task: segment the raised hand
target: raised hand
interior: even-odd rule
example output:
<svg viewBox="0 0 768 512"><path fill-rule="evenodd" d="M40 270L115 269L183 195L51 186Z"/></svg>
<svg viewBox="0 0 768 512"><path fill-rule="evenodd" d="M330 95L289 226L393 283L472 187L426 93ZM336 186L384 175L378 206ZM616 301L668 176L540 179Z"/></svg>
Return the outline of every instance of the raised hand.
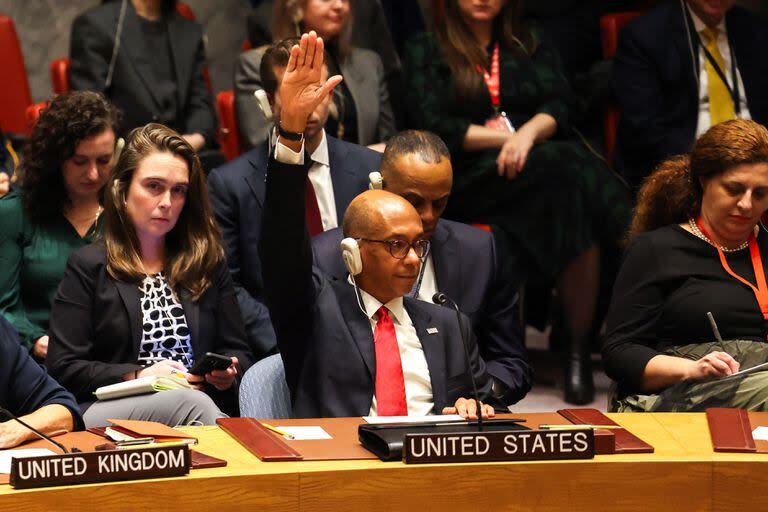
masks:
<svg viewBox="0 0 768 512"><path fill-rule="evenodd" d="M321 81L322 69L324 61L324 41L312 30L308 34L303 34L299 44L292 47L288 63L280 87L281 108L280 123L283 129L290 132L300 133L304 131L308 118L318 105L343 80L340 75L331 76L323 85Z"/></svg>

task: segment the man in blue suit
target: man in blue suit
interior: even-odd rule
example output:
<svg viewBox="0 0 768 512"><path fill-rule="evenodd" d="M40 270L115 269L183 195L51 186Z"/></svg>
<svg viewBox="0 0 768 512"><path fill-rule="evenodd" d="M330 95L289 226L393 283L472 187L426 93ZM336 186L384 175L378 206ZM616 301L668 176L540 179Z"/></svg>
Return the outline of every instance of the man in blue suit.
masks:
<svg viewBox="0 0 768 512"><path fill-rule="evenodd" d="M669 0L631 22L621 30L615 61L614 84L622 115L617 136L616 167L633 187L638 188L642 180L659 163L670 156L689 152L696 138L712 125L711 106L712 84L722 84L726 102L730 103L731 117L750 118L764 125L768 122L768 52L768 22L743 8L733 6L735 0ZM721 60L718 71L711 63L708 53ZM719 56L707 50L712 36Z"/></svg>
<svg viewBox="0 0 768 512"><path fill-rule="evenodd" d="M344 215L345 251L351 280L338 281L312 267L312 255L305 214L307 173L301 137L308 112L342 80L338 74L323 84L319 71L323 61L322 42L313 32L303 35L299 46L292 49L283 84L284 114L280 123L280 133L267 178L262 244L265 289L296 417L311 417L456 413L472 418L478 413L473 402L464 398L471 393L472 376L477 384L479 400L492 399L491 384L466 316L459 322L455 311L404 296L411 289L419 273L420 261L429 249L418 213L407 201L386 191L367 191L355 198ZM493 408L483 403L482 415L493 416Z"/></svg>
<svg viewBox="0 0 768 512"><path fill-rule="evenodd" d="M212 172L208 179L209 191L217 221L222 231L227 260L234 282L250 345L255 356L259 359L273 352L276 346L275 336L263 298L262 268L258 249L260 240L267 170L273 143L266 142ZM308 117L303 135L307 156L311 190L316 202L314 217L310 219L310 229L318 232L338 226L349 203L358 194L367 188L368 173L378 169L381 157L377 152L327 136L323 128L331 101L329 97L322 100ZM291 39L276 44L265 53L261 65L261 77L278 125L281 111L280 85L289 59L290 47L299 40Z"/></svg>
<svg viewBox="0 0 768 512"><path fill-rule="evenodd" d="M382 160L380 180L371 185L401 196L414 206L421 218L425 238L431 240L431 248L410 295L430 303L438 290L455 300L461 311L470 317L482 356L493 379L494 394L507 404L513 404L523 398L532 386L532 372L524 346L517 291L511 280L502 275L492 235L478 228L440 218L449 198L452 185L452 170L448 148L438 136L425 131L406 131L395 135L389 141ZM312 241L315 264L326 273L343 281L347 275L339 248L343 236L342 229L333 229L314 237Z"/></svg>

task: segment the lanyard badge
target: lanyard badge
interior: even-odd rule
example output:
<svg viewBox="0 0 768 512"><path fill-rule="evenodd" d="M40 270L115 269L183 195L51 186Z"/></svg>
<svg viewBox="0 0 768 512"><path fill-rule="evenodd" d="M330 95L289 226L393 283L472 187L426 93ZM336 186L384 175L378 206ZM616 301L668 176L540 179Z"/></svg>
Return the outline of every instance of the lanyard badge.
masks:
<svg viewBox="0 0 768 512"><path fill-rule="evenodd" d="M500 110L500 77L499 54L499 46L498 41L494 46L491 62L490 71L484 70L478 66L478 71L482 74L489 92L494 113L485 123L485 127L507 132L514 133L515 129L504 111Z"/></svg>

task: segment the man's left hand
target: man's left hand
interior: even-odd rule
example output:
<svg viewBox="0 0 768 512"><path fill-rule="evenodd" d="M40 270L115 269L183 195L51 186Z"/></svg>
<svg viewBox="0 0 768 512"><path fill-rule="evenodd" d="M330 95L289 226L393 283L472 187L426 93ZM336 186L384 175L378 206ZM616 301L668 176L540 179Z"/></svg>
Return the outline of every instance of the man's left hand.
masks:
<svg viewBox="0 0 768 512"><path fill-rule="evenodd" d="M474 399L459 398L453 407L444 407L441 414L459 414L463 419L477 420L477 412L476 403ZM490 405L480 402L482 411L482 416L484 419L489 418L493 418L495 414L494 408Z"/></svg>

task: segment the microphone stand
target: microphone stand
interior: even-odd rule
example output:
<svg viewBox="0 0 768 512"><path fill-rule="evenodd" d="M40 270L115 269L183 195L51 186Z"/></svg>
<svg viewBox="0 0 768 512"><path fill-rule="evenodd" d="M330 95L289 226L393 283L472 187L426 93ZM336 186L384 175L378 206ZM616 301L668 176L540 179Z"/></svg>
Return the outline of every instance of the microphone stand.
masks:
<svg viewBox="0 0 768 512"><path fill-rule="evenodd" d="M8 418L14 420L37 435L37 436L46 441L52 444L61 450L66 454L70 453L68 449L64 446L47 435L35 428L31 426L12 413L6 409L0 407L0 415Z"/></svg>
<svg viewBox="0 0 768 512"><path fill-rule="evenodd" d="M462 321L460 311L457 304L444 293L438 292L433 295L432 299L434 303L443 306L448 301L455 311L457 316L457 322L459 326L462 343L466 359L477 411L477 421L478 431L482 431L483 427L482 410L474 374L471 363L467 341L462 330Z"/></svg>

